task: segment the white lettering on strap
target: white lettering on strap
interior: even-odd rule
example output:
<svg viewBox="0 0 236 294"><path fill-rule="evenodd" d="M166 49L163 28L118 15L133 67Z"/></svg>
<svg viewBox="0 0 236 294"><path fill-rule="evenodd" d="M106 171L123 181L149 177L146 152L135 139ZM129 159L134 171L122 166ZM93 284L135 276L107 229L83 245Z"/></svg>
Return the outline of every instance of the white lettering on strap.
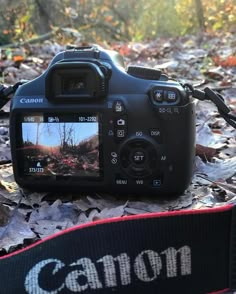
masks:
<svg viewBox="0 0 236 294"><path fill-rule="evenodd" d="M55 275L59 270L65 266L66 265L59 260L57 259L48 259L40 262L35 265L29 272L26 277L25 282L25 290L30 294L56 294L58 293L64 288L65 284L63 283L59 288L52 291L47 291L42 289L39 284L39 275L42 270L47 264L52 263L56 263L56 265L53 271L52 270L52 275Z"/></svg>
<svg viewBox="0 0 236 294"><path fill-rule="evenodd" d="M102 284L99 280L98 274L95 266L91 259L87 258L82 258L77 261L77 262L70 264L70 266L82 266L83 270L75 270L68 274L65 281L67 288L73 292L81 292L87 289L87 288L96 289L102 288ZM83 284L85 285L80 285L78 281L80 276L82 276L86 277L87 283Z"/></svg>
<svg viewBox="0 0 236 294"><path fill-rule="evenodd" d="M181 275L190 275L191 273L191 250L189 246L184 246L177 250L172 247L170 247L166 250L161 253L161 254L166 255L166 257L167 277L177 277L178 273L177 272L178 267L177 260L177 255L180 254L180 267Z"/></svg>
<svg viewBox="0 0 236 294"><path fill-rule="evenodd" d="M147 250L141 251L132 261L127 253L122 253L115 257L111 255L106 255L94 261L87 257L81 258L67 266L60 260L51 258L39 262L27 273L25 280L25 289L28 294L62 294L66 287L66 292L77 293L89 290L93 290L107 288L113 288L122 286L126 286L132 283L131 278L136 276L140 281L147 283L156 280L161 274L166 276L166 278L171 278L181 276L191 275L192 271L191 258L191 248L188 246L183 246L177 250L173 247L170 247L160 253L152 250ZM63 272L66 272L63 283L55 289L41 289L40 274L44 269L44 279L49 280L58 273L61 268L67 269ZM53 271L49 271L48 277L45 267L51 263L55 264ZM98 272L102 270L104 272Z"/></svg>
<svg viewBox="0 0 236 294"><path fill-rule="evenodd" d="M160 257L157 252L151 250L147 250L142 252L136 257L134 264L134 269L135 273L140 280L145 282L149 282L152 281L157 278L158 275L160 275L160 273L162 266L162 262ZM152 270L153 274L151 277L150 274L148 272L144 258L146 255Z"/></svg>

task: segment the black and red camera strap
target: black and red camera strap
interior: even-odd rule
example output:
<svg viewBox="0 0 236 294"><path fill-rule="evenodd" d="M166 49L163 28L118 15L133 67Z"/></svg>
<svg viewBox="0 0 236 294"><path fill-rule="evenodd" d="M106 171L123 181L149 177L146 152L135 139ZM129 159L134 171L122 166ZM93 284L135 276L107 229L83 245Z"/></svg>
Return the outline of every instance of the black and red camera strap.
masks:
<svg viewBox="0 0 236 294"><path fill-rule="evenodd" d="M128 216L97 221L68 229L26 248L0 258L0 294L23 293L35 294L86 293L153 293L170 294L174 293L191 294L221 293L236 288L236 207L231 205L208 209L156 213L133 216Z"/></svg>

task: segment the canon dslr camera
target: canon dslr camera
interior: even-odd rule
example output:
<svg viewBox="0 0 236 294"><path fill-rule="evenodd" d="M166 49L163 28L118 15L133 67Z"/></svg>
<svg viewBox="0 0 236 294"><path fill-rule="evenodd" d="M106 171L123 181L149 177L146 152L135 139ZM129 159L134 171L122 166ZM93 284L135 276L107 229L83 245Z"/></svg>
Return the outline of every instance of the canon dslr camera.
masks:
<svg viewBox="0 0 236 294"><path fill-rule="evenodd" d="M184 88L177 82L170 80L158 70L143 67L131 66L125 72L123 59L118 53L101 49L99 46L75 48L58 54L52 61L49 67L40 77L19 87L12 101L10 124L10 133L12 156L15 179L20 186L39 191L82 191L107 192L125 194L181 194L188 186L191 180L195 150L194 145L195 138L194 105L192 99Z"/></svg>

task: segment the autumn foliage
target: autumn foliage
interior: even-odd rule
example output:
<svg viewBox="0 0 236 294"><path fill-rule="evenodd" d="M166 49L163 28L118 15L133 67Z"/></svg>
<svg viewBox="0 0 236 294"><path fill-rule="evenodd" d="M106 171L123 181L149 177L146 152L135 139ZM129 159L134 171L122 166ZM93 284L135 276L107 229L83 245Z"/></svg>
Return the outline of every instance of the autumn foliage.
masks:
<svg viewBox="0 0 236 294"><path fill-rule="evenodd" d="M143 0L116 0L112 1L106 0L96 0L90 1L80 0L76 1L70 0L53 0L49 1L45 0L22 0L18 1L14 0L2 0L0 8L0 44L3 44L22 41L47 33L58 28L66 28L66 34L57 33L57 37L62 42L67 42L71 38L77 41L89 42L114 41L144 41L161 36L173 36L199 32L200 31L209 31L214 32L218 30L227 30L232 32L236 30L236 9L235 0L214 0L210 1L206 0L162 0L158 1L154 0L147 1Z"/></svg>

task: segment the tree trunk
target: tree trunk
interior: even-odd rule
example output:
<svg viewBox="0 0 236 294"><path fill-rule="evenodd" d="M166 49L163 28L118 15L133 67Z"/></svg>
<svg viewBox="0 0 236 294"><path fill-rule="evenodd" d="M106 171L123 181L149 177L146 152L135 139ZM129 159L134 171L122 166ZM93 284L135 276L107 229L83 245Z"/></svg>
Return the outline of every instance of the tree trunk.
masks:
<svg viewBox="0 0 236 294"><path fill-rule="evenodd" d="M204 12L203 7L202 0L194 0L196 9L197 18L200 30L204 32L206 30L205 21Z"/></svg>
<svg viewBox="0 0 236 294"><path fill-rule="evenodd" d="M50 17L47 11L44 1L40 0L35 0L36 5L38 10L39 20L39 22L36 28L35 28L38 33L39 34L43 34L47 33L51 30L50 21Z"/></svg>

